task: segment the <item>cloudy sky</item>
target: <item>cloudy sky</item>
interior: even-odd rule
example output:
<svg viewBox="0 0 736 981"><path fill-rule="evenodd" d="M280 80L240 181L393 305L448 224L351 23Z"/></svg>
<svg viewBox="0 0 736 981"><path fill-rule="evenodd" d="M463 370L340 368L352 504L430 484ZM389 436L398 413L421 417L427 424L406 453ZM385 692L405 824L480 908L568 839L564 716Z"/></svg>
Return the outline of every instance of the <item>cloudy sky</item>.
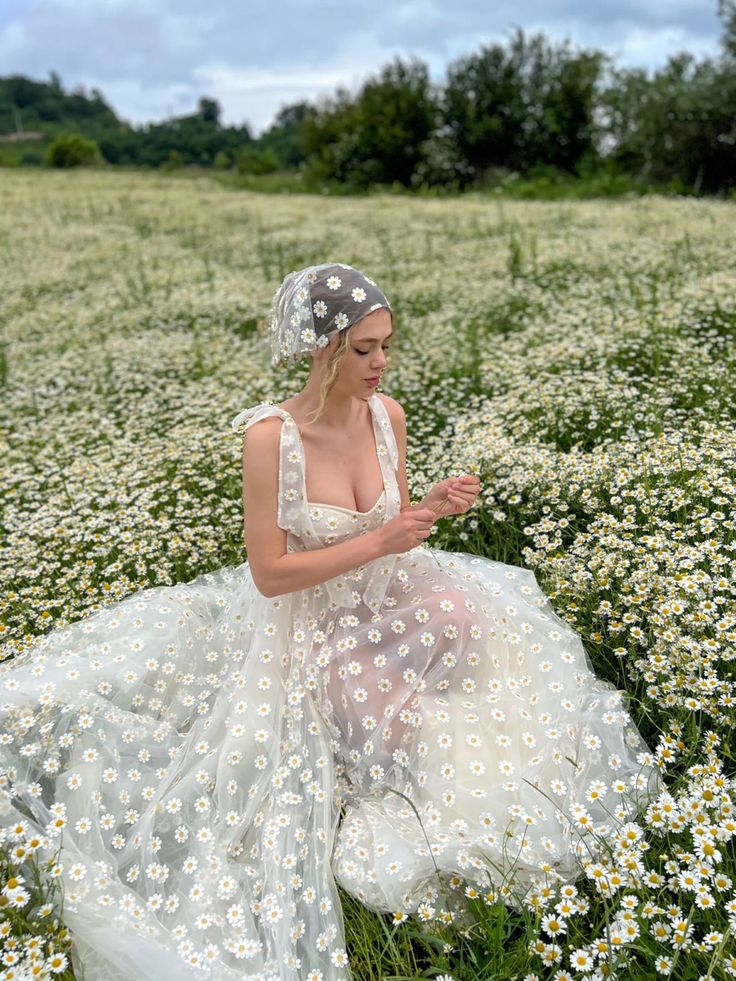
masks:
<svg viewBox="0 0 736 981"><path fill-rule="evenodd" d="M135 123L191 112L202 94L219 100L225 124L248 123L256 136L268 125L282 105L333 93L339 84L351 91L395 56L417 55L428 65L432 78L440 83L449 62L490 42L503 42L517 24L527 32L542 30L551 38L606 49L618 63L653 68L664 63L668 55L685 49L699 56L717 53L720 30L716 0L454 0L375 0L353 3L342 0L175 0L0 0L0 75L19 73L43 80L55 69L67 90L79 84L98 87L121 117Z"/></svg>

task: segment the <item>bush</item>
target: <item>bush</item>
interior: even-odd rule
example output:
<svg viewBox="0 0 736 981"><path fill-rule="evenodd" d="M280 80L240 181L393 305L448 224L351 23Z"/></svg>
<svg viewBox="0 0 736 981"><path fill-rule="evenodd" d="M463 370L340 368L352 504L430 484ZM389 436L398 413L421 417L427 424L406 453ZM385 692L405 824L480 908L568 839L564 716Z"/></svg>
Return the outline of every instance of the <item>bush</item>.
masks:
<svg viewBox="0 0 736 981"><path fill-rule="evenodd" d="M98 144L94 139L88 139L77 133L67 133L59 136L52 142L47 153L47 162L50 167L73 167L94 164L102 160Z"/></svg>
<svg viewBox="0 0 736 981"><path fill-rule="evenodd" d="M241 174L254 174L252 175L275 173L279 168L279 159L272 149L261 150L250 146L244 146L237 151L236 158L237 171Z"/></svg>
<svg viewBox="0 0 736 981"><path fill-rule="evenodd" d="M168 172L180 169L183 165L183 158L178 149L174 148L169 150L168 157L160 163L160 169L164 171Z"/></svg>
<svg viewBox="0 0 736 981"><path fill-rule="evenodd" d="M458 150L456 142L445 133L439 132L419 144L420 155L414 172L411 177L410 184L413 188L427 190L434 188L451 191L464 190L474 179L474 170Z"/></svg>

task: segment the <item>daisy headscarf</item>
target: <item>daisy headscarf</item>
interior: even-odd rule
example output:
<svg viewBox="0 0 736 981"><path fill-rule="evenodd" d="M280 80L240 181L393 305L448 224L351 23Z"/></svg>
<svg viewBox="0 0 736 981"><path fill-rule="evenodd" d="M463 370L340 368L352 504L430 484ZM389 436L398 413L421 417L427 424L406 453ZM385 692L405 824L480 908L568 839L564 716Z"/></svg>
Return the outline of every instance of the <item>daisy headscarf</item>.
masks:
<svg viewBox="0 0 736 981"><path fill-rule="evenodd" d="M269 315L268 332L272 353L272 365L295 363L307 353L326 346L335 332L348 328L373 311L382 307L392 311L389 301L373 280L352 266L330 261L288 273L274 295Z"/></svg>

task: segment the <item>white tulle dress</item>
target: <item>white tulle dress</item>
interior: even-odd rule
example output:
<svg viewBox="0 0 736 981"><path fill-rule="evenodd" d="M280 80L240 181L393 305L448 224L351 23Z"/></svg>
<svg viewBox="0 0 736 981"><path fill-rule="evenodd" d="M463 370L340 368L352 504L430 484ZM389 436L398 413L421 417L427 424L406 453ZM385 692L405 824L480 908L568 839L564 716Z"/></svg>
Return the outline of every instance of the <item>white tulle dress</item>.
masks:
<svg viewBox="0 0 736 981"><path fill-rule="evenodd" d="M519 903L525 890L547 875L575 878L592 843L581 843L580 814L600 832L633 816L638 801L658 788L658 774L617 690L594 675L578 635L554 613L530 570L426 546L382 558L315 587L268 599L256 590L247 561L175 586L148 588L87 618L42 637L28 653L2 665L0 676L0 773L14 816L61 845L66 922L73 934L75 969L88 981L166 981L188 972L215 979L336 981L351 977L336 881L374 910L413 912L425 900L461 910L467 885L496 890L502 902ZM261 402L232 420L235 427L275 415L281 419L278 519L290 551L324 547L380 526L399 512L396 443L386 408L376 394L369 401L385 489L370 511L362 513L306 500L304 452L295 420L279 406Z"/></svg>

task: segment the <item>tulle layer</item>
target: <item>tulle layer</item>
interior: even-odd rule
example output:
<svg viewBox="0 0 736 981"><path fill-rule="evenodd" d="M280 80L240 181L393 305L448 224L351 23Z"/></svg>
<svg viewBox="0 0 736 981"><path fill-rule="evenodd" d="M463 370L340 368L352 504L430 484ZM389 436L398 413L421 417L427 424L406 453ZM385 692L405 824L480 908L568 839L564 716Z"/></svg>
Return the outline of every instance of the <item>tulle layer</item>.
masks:
<svg viewBox="0 0 736 981"><path fill-rule="evenodd" d="M565 879L579 875L580 855L595 846L584 826L603 834L634 814L638 802L657 789L657 773L616 689L594 676L579 638L552 610L531 572L474 556L424 547L398 556L380 613L363 604L342 609L316 589L266 599L255 588L247 562L199 577L187 584L149 589L41 640L28 655L1 668L0 767L11 814L62 845L65 918L74 935L76 968L89 981L160 979L176 976L185 967L215 979L349 979L337 882L375 910L413 912L420 903L468 883L499 889L505 901L518 904L546 865Z"/></svg>

